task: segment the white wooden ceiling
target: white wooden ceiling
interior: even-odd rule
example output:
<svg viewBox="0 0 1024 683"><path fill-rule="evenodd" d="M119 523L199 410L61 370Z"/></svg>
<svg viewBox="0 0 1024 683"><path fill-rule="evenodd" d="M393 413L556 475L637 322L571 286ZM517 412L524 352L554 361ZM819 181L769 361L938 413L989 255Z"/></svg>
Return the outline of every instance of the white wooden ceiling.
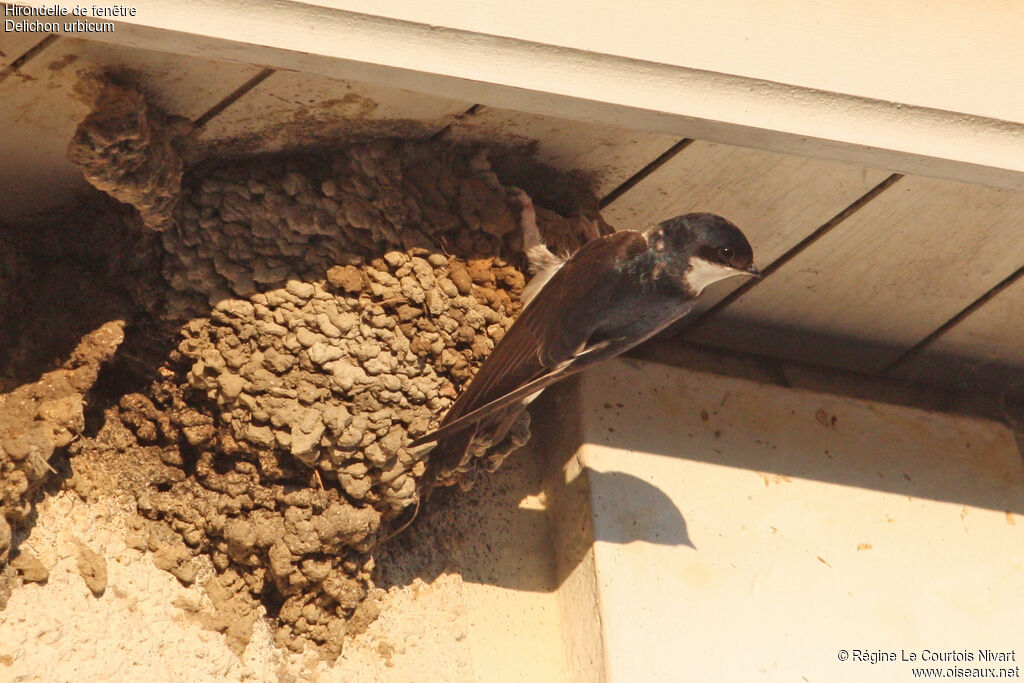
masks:
<svg viewBox="0 0 1024 683"><path fill-rule="evenodd" d="M5 183L0 184L0 221L10 222L69 203L84 186L79 172L64 157L65 146L87 109L74 95L79 77L100 67L125 71L160 107L198 123L194 134L203 144L228 146L235 150L273 150L287 144L374 134L427 137L444 129L457 138L504 142L537 141L539 159L564 170L582 170L593 177L608 221L618 228L641 228L677 214L698 210L721 213L745 229L766 278L750 285L729 281L708 294L685 338L692 342L843 369L997 391L1024 391L1024 194L790 155L488 107L478 103L397 90L384 83L367 84L62 37L0 33L0 156Z"/></svg>

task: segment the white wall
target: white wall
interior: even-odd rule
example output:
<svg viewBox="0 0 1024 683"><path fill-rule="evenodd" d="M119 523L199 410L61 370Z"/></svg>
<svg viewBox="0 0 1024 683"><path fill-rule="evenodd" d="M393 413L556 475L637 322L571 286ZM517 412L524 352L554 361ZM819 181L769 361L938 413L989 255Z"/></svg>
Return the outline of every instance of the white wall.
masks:
<svg viewBox="0 0 1024 683"><path fill-rule="evenodd" d="M593 678L595 671L614 681L911 680L910 666L973 666L970 662L921 664L922 651L972 651L976 666L1018 666L1019 662L977 664L978 649L1021 652L1019 617L1024 579L1024 468L1010 430L998 423L780 387L635 361L615 361L584 374L578 389L578 442L554 518L561 521L562 596L569 650L594 656L573 664L579 680ZM856 651L917 654L919 661L870 664L856 660Z"/></svg>

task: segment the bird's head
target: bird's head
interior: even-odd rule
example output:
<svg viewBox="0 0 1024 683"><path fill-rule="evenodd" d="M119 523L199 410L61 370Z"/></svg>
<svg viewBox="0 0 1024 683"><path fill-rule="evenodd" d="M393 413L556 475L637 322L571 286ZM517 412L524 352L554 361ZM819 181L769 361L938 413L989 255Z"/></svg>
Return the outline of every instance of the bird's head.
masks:
<svg viewBox="0 0 1024 683"><path fill-rule="evenodd" d="M752 248L740 229L726 219L711 213L692 213L666 220L648 232L648 242L652 250L663 252L679 259L683 269L678 276L691 296L697 296L709 285L717 281L734 276L760 277L760 271L754 266Z"/></svg>

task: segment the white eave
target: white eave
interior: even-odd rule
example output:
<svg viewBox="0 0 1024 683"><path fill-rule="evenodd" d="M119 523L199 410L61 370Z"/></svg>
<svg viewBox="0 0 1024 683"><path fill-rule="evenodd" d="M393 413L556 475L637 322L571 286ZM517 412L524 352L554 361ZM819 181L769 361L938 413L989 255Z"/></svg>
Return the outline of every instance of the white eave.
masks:
<svg viewBox="0 0 1024 683"><path fill-rule="evenodd" d="M141 0L135 17L124 17L115 33L83 36L123 44L368 82L527 112L603 123L635 130L649 130L1012 189L1024 189L1024 89L1015 86L1024 78L1024 6L1002 2L841 2L732 0L712 3L600 3L484 0L472 3L367 2L363 1L304 3L285 0L186 0L174 3Z"/></svg>
<svg viewBox="0 0 1024 683"><path fill-rule="evenodd" d="M111 33L46 35L0 32L0 152L7 182L0 186L0 221L54 208L84 185L80 171L65 159L66 144L87 108L73 96L76 79L95 67L131 69L157 106L192 121L200 145L244 139L269 152L295 140L276 133L297 120L326 136L382 121L425 138L442 130L477 141L535 140L541 161L594 177L606 220L619 227L640 227L697 209L722 213L744 229L767 276L753 287L727 283L709 294L688 341L860 372L1004 391L1024 391L1024 87L1024 5L998 1L852 2L729 0L699 3L538 1L301 3L293 0L139 0Z"/></svg>

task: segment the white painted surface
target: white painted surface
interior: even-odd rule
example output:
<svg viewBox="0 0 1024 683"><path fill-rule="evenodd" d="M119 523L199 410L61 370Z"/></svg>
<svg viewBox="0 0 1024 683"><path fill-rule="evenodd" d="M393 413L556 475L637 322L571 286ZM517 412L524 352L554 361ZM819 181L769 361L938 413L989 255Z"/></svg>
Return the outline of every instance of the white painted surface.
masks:
<svg viewBox="0 0 1024 683"><path fill-rule="evenodd" d="M1010 121L1024 122L1024 92L1006 85L1021 76L1024 65L1024 43L1019 32L1024 22L1024 5L993 0L964 3L957 0L935 0L926 5L910 0L831 1L795 0L767 3L762 0L719 0L715 2L668 3L657 0L641 0L628 4L574 0L525 0L512 4L500 0L456 1L425 3L414 0L396 0L384 4L370 0L314 0L313 4L480 34L510 37L526 41L729 74L940 109L973 113Z"/></svg>
<svg viewBox="0 0 1024 683"><path fill-rule="evenodd" d="M1018 29L1024 22L1024 8L1016 3L986 0L966 4L955 0L936 0L924 6L910 0L824 3L813 0L791 0L767 4L757 0L723 0L712 3L667 4L656 0L640 0L627 6L578 0L524 0L514 4L493 0L424 3L413 0L335 0L272 2L268 0L184 0L170 5L156 0L142 0L133 4L140 11L125 23L186 31L197 35L224 35L235 29L234 41L260 43L268 39L283 39L289 28L300 26L306 30L292 39L308 41L314 53L336 18L369 24L372 18L421 26L455 41L491 37L683 67L942 110L956 111L1009 121L1024 122L1024 94L1006 83L1020 76L1024 50Z"/></svg>
<svg viewBox="0 0 1024 683"><path fill-rule="evenodd" d="M72 203L76 194L88 189L80 170L66 159L66 149L78 125L90 111L75 93L81 77L107 69L124 74L138 82L150 100L169 113L188 118L198 117L260 70L254 66L119 46L71 38L61 38L26 63L19 71L0 82L0 156L3 160L4 183L0 184L0 220L15 220L32 215L41 215Z"/></svg>
<svg viewBox="0 0 1024 683"><path fill-rule="evenodd" d="M706 211L722 215L740 227L754 246L758 266L766 266L888 176L887 172L843 164L732 146L697 140L605 208L603 214L608 221L620 229L640 225L655 224L673 216L691 212Z"/></svg>
<svg viewBox="0 0 1024 683"><path fill-rule="evenodd" d="M537 159L559 170L580 172L594 181L594 193L602 199L680 140L679 136L627 129L610 125L483 106L472 115L456 122L449 134L456 140L484 141L492 145L535 146Z"/></svg>
<svg viewBox="0 0 1024 683"><path fill-rule="evenodd" d="M1024 284L1024 280L1018 280L972 313L966 318L924 348L916 355L894 369L894 374L917 382L951 383L964 387L1024 392Z"/></svg>
<svg viewBox="0 0 1024 683"><path fill-rule="evenodd" d="M1002 424L778 387L651 364L614 361L583 374L580 387L582 442L578 455L588 480L596 587L608 674L612 681L830 681L911 680L910 663L839 661L840 650L894 651L1016 649L1019 661L1024 644L1018 625L1024 573L1024 469L1010 431Z"/></svg>
<svg viewBox="0 0 1024 683"><path fill-rule="evenodd" d="M209 143L238 139L249 139L255 151L271 151L298 147L314 142L322 144L326 138L332 137L339 143L346 140L393 136L413 138L430 136L472 105L467 102L403 91L372 84L358 83L293 72L275 72L210 121L199 133L199 140Z"/></svg>
<svg viewBox="0 0 1024 683"><path fill-rule="evenodd" d="M838 163L700 141L695 141L609 205L603 212L605 219L620 229L657 223L680 214L703 211L720 214L740 227L753 246L756 265L763 269L887 177L886 172ZM705 310L746 281L736 278L711 287L698 302L695 313Z"/></svg>
<svg viewBox="0 0 1024 683"><path fill-rule="evenodd" d="M1004 85L1023 63L1015 29L1020 9L1001 1L968 6L945 0L921 19L915 5L845 3L835 11L812 0L792 0L774 13L739 0L690 8L681 16L662 3L646 2L605 13L569 3L468 6L451 2L427 17L399 5L398 19L297 2L218 0L182 0L172 5L155 0L139 0L139 14L102 40L375 83L510 109L813 156L912 173L955 178L1003 187L1024 188L1024 141L1019 92ZM448 21L447 13L464 13L471 23ZM963 36L964 47L949 49L952 35ZM798 64L823 78L801 76ZM372 12L387 11L364 5L345 5ZM776 51L752 36L779 43ZM739 54L752 69L731 62Z"/></svg>
<svg viewBox="0 0 1024 683"><path fill-rule="evenodd" d="M27 51L46 37L46 34L15 33L11 32L0 32L0 67L5 67L20 57Z"/></svg>
<svg viewBox="0 0 1024 683"><path fill-rule="evenodd" d="M883 368L1020 267L1024 244L1024 194L921 178L903 178L695 331L691 338L702 343L840 368L872 372Z"/></svg>

